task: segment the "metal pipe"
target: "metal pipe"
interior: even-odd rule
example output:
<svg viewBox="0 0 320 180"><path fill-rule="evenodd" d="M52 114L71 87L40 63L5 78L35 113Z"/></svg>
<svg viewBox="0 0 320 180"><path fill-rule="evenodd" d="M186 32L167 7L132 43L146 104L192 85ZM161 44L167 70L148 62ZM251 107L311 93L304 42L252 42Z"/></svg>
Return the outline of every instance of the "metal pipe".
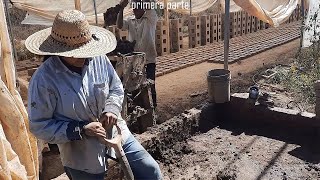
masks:
<svg viewBox="0 0 320 180"><path fill-rule="evenodd" d="M192 0L190 0L189 3L190 12L190 16L192 16Z"/></svg>
<svg viewBox="0 0 320 180"><path fill-rule="evenodd" d="M97 12L96 4L96 0L93 0L94 6L95 17L96 25L98 25L98 21Z"/></svg>
<svg viewBox="0 0 320 180"><path fill-rule="evenodd" d="M224 69L228 70L228 62L229 50L229 46L230 30L230 0L225 0L225 8L224 25Z"/></svg>

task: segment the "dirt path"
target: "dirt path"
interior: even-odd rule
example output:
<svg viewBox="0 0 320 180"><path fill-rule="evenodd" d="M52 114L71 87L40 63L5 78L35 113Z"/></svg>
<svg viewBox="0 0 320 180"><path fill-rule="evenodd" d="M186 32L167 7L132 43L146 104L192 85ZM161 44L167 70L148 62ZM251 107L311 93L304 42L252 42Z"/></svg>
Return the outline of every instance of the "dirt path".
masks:
<svg viewBox="0 0 320 180"><path fill-rule="evenodd" d="M197 65L190 67L161 76L156 79L156 85L158 96L158 103L159 121L163 121L171 117L197 105L202 101L206 99L207 84L206 83L206 74L210 69L223 68L223 64L207 63L202 63ZM291 59L296 53L299 46L299 39L298 39L291 42L256 55L229 66L232 74L232 89L234 92L242 90L253 84L251 79L252 75L250 74L259 69L275 64L285 64L291 61ZM191 95L195 95L192 98Z"/></svg>

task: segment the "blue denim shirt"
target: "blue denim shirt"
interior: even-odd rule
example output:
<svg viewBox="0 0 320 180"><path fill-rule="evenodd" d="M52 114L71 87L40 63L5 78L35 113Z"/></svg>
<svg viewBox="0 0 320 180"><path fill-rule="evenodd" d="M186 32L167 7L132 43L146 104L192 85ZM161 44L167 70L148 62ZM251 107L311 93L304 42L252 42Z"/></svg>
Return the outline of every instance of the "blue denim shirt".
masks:
<svg viewBox="0 0 320 180"><path fill-rule="evenodd" d="M42 139L50 143L58 144L63 165L74 169L96 174L101 173L105 171L105 146L100 144L96 137L82 136L80 132L81 127L86 123L96 120L103 112L111 112L117 115L120 115L124 94L123 86L120 80L107 57L105 56L90 58L88 64L83 67L82 75L75 72L70 71L62 62L58 56L52 56L43 63L34 74L29 85L28 104L28 112L30 124L30 130L37 138ZM118 123L123 131L126 139L130 133L125 122L122 121ZM107 134L111 135L115 133L115 128Z"/></svg>

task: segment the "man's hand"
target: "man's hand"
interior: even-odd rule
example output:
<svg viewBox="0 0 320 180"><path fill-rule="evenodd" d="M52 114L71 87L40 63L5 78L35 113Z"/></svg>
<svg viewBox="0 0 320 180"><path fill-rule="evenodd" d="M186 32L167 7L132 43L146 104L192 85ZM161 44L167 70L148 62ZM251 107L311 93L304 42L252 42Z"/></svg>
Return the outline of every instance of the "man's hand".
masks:
<svg viewBox="0 0 320 180"><path fill-rule="evenodd" d="M127 0L121 0L120 4L119 5L123 8L124 8L128 5L129 1Z"/></svg>
<svg viewBox="0 0 320 180"><path fill-rule="evenodd" d="M99 138L105 138L106 136L106 132L101 123L99 122L92 122L88 124L83 127L84 131L84 133L88 136L93 136Z"/></svg>
<svg viewBox="0 0 320 180"><path fill-rule="evenodd" d="M107 130L113 127L117 122L117 116L115 114L111 113L105 113L100 117L99 121L103 124L101 125Z"/></svg>

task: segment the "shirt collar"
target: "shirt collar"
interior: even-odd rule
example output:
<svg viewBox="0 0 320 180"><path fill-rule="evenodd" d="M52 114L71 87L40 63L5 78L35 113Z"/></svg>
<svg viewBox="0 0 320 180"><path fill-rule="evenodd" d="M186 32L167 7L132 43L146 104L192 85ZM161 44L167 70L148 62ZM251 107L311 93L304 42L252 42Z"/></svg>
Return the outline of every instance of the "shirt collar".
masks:
<svg viewBox="0 0 320 180"><path fill-rule="evenodd" d="M57 73L61 73L69 71L69 69L62 63L61 59L57 56L52 56L51 59L52 57L52 61L51 61L53 64L55 68L55 72Z"/></svg>
<svg viewBox="0 0 320 180"><path fill-rule="evenodd" d="M59 56L53 56L49 58L52 58L52 62L55 68L55 72L57 73L61 73L65 72L70 71L70 69L64 65L64 64L61 60ZM89 64L90 59L88 59L90 58L86 59L85 66L88 66Z"/></svg>

